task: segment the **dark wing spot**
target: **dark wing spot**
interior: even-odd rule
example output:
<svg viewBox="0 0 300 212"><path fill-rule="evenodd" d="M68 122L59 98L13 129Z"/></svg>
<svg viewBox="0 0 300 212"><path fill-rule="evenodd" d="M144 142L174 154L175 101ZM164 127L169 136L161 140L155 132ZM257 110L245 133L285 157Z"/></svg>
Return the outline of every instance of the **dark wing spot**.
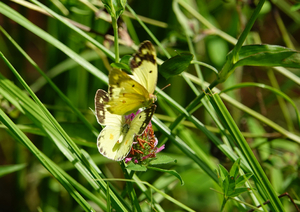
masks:
<svg viewBox="0 0 300 212"><path fill-rule="evenodd" d="M133 87L135 87L134 83L132 86Z"/></svg>
<svg viewBox="0 0 300 212"><path fill-rule="evenodd" d="M152 73L154 71L150 70L149 73Z"/></svg>
<svg viewBox="0 0 300 212"><path fill-rule="evenodd" d="M139 119L142 117L140 114Z"/></svg>

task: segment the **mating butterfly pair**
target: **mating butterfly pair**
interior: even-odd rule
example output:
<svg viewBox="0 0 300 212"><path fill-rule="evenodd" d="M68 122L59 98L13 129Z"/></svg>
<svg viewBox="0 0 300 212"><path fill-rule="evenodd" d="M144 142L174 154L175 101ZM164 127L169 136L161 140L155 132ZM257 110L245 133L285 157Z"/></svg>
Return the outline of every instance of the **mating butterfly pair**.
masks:
<svg viewBox="0 0 300 212"><path fill-rule="evenodd" d="M150 41L144 41L140 46L138 50L133 56L130 61L130 64L133 76L130 76L119 69L114 69L109 72L109 92L99 89L96 94L95 99L95 113L98 123L106 126L100 133L97 140L97 146L100 153L110 159L118 161L122 160L128 155L133 143L134 137L143 133L150 121L156 109L156 105L152 104L156 101L156 96L153 94L156 86L158 71L156 61L156 53L154 48ZM141 107L146 107L146 109L136 114L132 120L129 114L136 113Z"/></svg>

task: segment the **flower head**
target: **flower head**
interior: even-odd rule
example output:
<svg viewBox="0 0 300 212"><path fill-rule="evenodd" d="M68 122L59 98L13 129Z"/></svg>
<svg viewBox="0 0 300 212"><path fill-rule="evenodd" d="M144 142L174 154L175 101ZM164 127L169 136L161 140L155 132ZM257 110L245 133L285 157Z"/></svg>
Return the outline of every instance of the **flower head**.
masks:
<svg viewBox="0 0 300 212"><path fill-rule="evenodd" d="M125 162L127 163L131 161L137 164L142 164L146 165L150 163L150 161L151 161L156 158L156 154L164 149L164 145L158 148L157 146L158 142L157 138L155 137L154 130L153 130L151 122L149 122L149 124L141 135L135 137L132 148L131 148L130 152L126 158L125 157ZM135 114L131 114L126 117L127 118L132 120L140 111L139 111Z"/></svg>

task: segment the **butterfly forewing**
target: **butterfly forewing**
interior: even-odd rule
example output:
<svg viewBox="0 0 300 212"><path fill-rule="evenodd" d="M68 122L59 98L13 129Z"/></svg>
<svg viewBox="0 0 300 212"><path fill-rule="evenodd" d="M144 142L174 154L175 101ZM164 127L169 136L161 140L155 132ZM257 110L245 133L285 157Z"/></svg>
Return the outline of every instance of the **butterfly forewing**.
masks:
<svg viewBox="0 0 300 212"><path fill-rule="evenodd" d="M109 78L109 101L107 104L107 110L113 114L126 115L135 112L140 108L149 106L151 102L150 100L148 91L140 84L124 72L118 69L114 69L110 71Z"/></svg>
<svg viewBox="0 0 300 212"><path fill-rule="evenodd" d="M109 96L107 92L103 90L99 89L98 89L95 96L95 112L98 123L102 125L119 126L121 126L124 122L124 117L119 115L113 114L111 114L108 110L107 112L107 107L106 105L109 100Z"/></svg>
<svg viewBox="0 0 300 212"><path fill-rule="evenodd" d="M149 93L149 94L153 94L154 91L156 86L158 73L156 59L156 52L154 47L151 43L150 41L144 41L140 46L137 52L133 56L131 59L130 64L132 71L136 81L146 88Z"/></svg>

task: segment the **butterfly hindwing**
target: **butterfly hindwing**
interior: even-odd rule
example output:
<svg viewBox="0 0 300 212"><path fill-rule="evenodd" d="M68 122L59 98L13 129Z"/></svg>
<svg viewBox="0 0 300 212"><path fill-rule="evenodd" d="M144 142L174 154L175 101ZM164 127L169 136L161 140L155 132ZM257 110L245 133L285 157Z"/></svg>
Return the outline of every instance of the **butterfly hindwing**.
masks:
<svg viewBox="0 0 300 212"><path fill-rule="evenodd" d="M156 52L154 47L150 41L144 41L140 46L137 52L135 53L131 59L130 64L132 71L136 81L146 88L149 93L149 94L153 94L154 91L156 86L158 73L156 59Z"/></svg>
<svg viewBox="0 0 300 212"><path fill-rule="evenodd" d="M132 146L135 135L140 135L144 131L151 119L157 106L155 104L136 115L131 122L126 121L125 116L121 115L112 114L106 109L107 105L106 104L109 100L109 95L103 90L99 89L96 94L95 99L95 114L98 121L101 125L107 125L100 133L97 140L97 146L100 153L104 156L110 159L117 161L123 160L128 154Z"/></svg>
<svg viewBox="0 0 300 212"><path fill-rule="evenodd" d="M136 117L132 120L130 130L131 130L135 131L137 135L141 135L144 131L151 120L152 117L156 109L156 105L153 104L152 106L144 110L135 116Z"/></svg>

